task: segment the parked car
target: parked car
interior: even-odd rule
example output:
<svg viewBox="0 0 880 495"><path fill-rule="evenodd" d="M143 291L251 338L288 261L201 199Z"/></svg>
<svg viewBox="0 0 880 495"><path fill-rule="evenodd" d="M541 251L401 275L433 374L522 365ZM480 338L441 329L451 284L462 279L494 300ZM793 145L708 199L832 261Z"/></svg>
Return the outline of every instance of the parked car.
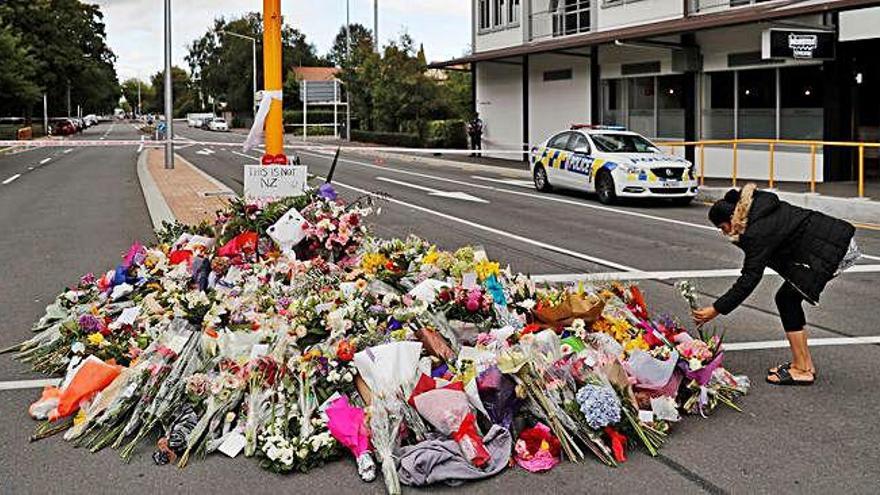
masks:
<svg viewBox="0 0 880 495"><path fill-rule="evenodd" d="M568 130L556 134L531 150L529 161L535 187L540 191L548 191L554 188L561 188L595 192L602 203L611 204L622 198L666 198L683 205L691 203L699 190L692 164L683 158L663 153L645 137L617 126L574 125Z"/></svg>
<svg viewBox="0 0 880 495"><path fill-rule="evenodd" d="M216 118L211 120L208 126L210 131L228 132L229 128L227 122L222 118Z"/></svg>
<svg viewBox="0 0 880 495"><path fill-rule="evenodd" d="M95 114L86 115L83 119L87 127L91 127L97 125L98 125L99 121L98 117Z"/></svg>
<svg viewBox="0 0 880 495"><path fill-rule="evenodd" d="M201 123L199 127L204 130L210 130L210 125L211 123L214 119L214 117L206 117L201 119Z"/></svg>
<svg viewBox="0 0 880 495"><path fill-rule="evenodd" d="M60 136L67 136L75 134L77 131L76 127L74 123L71 119L63 118L58 119L53 119L50 124L51 131L53 135Z"/></svg>

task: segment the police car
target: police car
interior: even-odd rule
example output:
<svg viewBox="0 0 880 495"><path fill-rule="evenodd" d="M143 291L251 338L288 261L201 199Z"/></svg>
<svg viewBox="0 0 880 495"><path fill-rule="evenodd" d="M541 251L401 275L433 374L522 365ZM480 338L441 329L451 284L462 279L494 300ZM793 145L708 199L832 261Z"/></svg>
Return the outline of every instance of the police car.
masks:
<svg viewBox="0 0 880 495"><path fill-rule="evenodd" d="M536 189L543 192L558 188L595 192L602 203L611 205L619 198L666 198L683 205L689 204L697 194L698 188L692 164L685 159L664 153L647 139L637 133L615 126L573 125L570 130L558 133L541 144L531 149L529 163Z"/></svg>

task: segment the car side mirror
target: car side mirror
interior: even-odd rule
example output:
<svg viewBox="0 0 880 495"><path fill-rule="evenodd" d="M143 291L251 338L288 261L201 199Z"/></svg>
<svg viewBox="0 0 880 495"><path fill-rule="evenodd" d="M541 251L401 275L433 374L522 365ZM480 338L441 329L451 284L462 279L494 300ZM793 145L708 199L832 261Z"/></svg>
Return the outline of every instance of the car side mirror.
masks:
<svg viewBox="0 0 880 495"><path fill-rule="evenodd" d="M581 147L577 147L574 149L574 153L579 154L585 154L585 155L589 154L589 148L585 146Z"/></svg>

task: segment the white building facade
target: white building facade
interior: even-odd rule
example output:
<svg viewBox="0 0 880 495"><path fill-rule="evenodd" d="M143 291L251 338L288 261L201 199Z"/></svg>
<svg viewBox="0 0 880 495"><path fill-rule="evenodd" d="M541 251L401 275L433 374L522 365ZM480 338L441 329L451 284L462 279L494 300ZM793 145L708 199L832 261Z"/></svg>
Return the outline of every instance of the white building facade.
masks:
<svg viewBox="0 0 880 495"><path fill-rule="evenodd" d="M880 141L880 0L472 0L472 55L431 65L436 68L467 64L473 73L475 110L484 122L483 148L487 150L525 149L573 123L617 124L661 141L727 140L737 138L844 141ZM786 181L808 181L811 175L809 147L779 145L775 149L775 179ZM818 147L816 180L852 180L854 172L852 149ZM738 178L767 179L767 145L741 145L738 150ZM730 146L705 146L703 166L707 177L730 177L733 167ZM868 150L866 158L868 177L880 176L880 159ZM694 146L686 152L693 161Z"/></svg>

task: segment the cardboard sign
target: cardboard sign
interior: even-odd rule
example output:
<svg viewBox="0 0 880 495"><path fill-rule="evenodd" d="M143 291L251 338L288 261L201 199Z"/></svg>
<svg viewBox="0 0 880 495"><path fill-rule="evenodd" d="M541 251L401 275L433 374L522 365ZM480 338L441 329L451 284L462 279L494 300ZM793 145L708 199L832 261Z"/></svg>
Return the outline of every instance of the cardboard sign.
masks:
<svg viewBox="0 0 880 495"><path fill-rule="evenodd" d="M303 194L306 188L307 172L307 166L271 165L267 166L261 165L245 165L244 176L244 194L247 199L258 199L279 198L299 196Z"/></svg>

